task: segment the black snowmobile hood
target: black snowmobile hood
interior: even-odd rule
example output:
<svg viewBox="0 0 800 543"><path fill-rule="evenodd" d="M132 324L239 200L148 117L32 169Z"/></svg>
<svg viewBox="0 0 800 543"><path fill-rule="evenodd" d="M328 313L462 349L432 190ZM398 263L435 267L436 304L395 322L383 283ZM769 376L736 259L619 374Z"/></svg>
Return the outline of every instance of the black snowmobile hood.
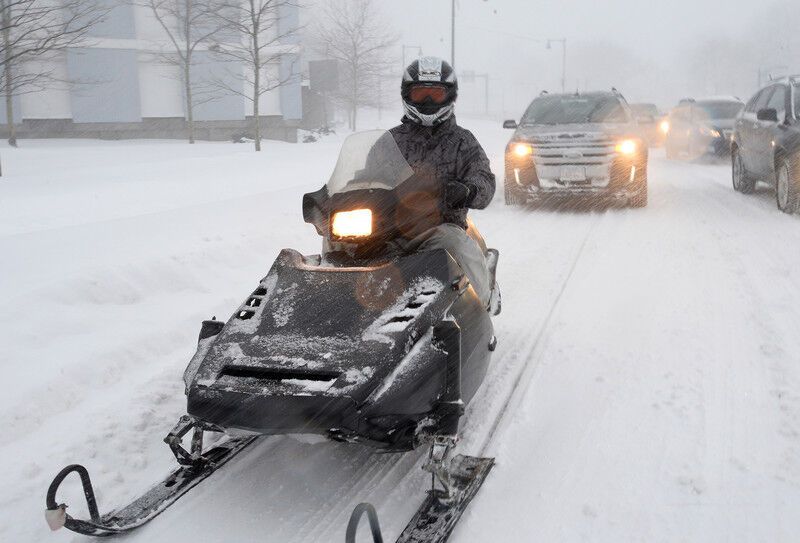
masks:
<svg viewBox="0 0 800 543"><path fill-rule="evenodd" d="M357 403L363 402L391 371L398 362L436 321L457 296L447 283L457 265L446 251L421 253L367 268L337 268L313 263L294 250L284 250L260 285L230 319L219 334L202 345L187 369L187 388L205 387L221 390L243 388L272 395L348 397Z"/></svg>

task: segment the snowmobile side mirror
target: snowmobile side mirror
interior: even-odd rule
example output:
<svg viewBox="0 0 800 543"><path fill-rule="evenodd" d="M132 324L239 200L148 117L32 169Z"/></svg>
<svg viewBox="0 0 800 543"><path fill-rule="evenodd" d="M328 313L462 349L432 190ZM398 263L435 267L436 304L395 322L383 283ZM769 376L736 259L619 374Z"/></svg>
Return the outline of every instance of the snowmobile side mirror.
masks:
<svg viewBox="0 0 800 543"><path fill-rule="evenodd" d="M778 122L777 110L773 108L764 108L757 111L757 120L761 121Z"/></svg>
<svg viewBox="0 0 800 543"><path fill-rule="evenodd" d="M221 331L225 324L225 321L218 321L215 319L210 320L205 320L202 322L201 329L199 335L198 341L201 341L210 337L216 336Z"/></svg>
<svg viewBox="0 0 800 543"><path fill-rule="evenodd" d="M302 207L303 217L305 222L314 225L319 235L323 235L323 224L324 220L323 207L324 202L328 198L327 187L323 186L322 188L316 191L304 194L302 202Z"/></svg>
<svg viewBox="0 0 800 543"><path fill-rule="evenodd" d="M515 129L519 126L515 120L505 120L503 123L503 128L506 129Z"/></svg>

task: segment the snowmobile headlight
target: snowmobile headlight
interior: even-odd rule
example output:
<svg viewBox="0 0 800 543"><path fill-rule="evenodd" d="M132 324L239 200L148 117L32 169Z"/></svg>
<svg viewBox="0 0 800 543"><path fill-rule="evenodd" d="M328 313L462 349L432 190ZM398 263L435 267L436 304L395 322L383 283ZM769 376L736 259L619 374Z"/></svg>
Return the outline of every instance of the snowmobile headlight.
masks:
<svg viewBox="0 0 800 543"><path fill-rule="evenodd" d="M635 154L637 150L637 146L636 141L631 139L627 139L618 143L615 148L618 153L628 156Z"/></svg>
<svg viewBox="0 0 800 543"><path fill-rule="evenodd" d="M670 124L668 120L664 120L660 123L659 127L662 133L666 135L669 132L670 128Z"/></svg>
<svg viewBox="0 0 800 543"><path fill-rule="evenodd" d="M533 151L532 146L526 143L520 143L515 143L512 147L512 151L517 157L522 158L526 157L531 155Z"/></svg>
<svg viewBox="0 0 800 543"><path fill-rule="evenodd" d="M362 237L366 237L371 235L373 230L372 217L372 211L369 209L354 209L356 210L336 212L333 216L331 224L331 229L332 235L339 238Z"/></svg>

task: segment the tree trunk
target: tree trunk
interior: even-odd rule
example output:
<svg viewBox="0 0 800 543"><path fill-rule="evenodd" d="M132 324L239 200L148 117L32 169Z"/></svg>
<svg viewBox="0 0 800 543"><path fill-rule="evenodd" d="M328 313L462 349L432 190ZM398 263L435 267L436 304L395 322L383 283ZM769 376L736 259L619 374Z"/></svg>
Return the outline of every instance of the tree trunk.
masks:
<svg viewBox="0 0 800 543"><path fill-rule="evenodd" d="M191 32L192 8L192 0L186 0L184 6L184 41L186 48L183 56L184 64L185 96L186 100L187 124L187 129L189 144L195 144L194 122L193 109L193 98L191 78L192 49L190 45L192 38Z"/></svg>
<svg viewBox="0 0 800 543"><path fill-rule="evenodd" d="M187 130L188 140L190 144L194 144L195 142L194 120L193 111L193 97L192 88L190 80L190 67L191 57L187 57L184 67L185 90L185 94L187 118Z"/></svg>
<svg viewBox="0 0 800 543"><path fill-rule="evenodd" d="M260 79L257 71L257 73L254 79L254 94L253 98L254 102L253 108L254 124L255 151L261 151L261 130L260 115L259 98L260 98L258 90L260 87Z"/></svg>
<svg viewBox="0 0 800 543"><path fill-rule="evenodd" d="M13 99L13 87L11 63L10 58L11 54L10 33L10 16L8 9L4 9L2 18L3 26L3 48L5 53L4 72L5 94L5 102L8 132L8 143L13 147L17 147L16 127L14 122Z"/></svg>
<svg viewBox="0 0 800 543"><path fill-rule="evenodd" d="M352 98L352 130L355 132L357 129L357 119L358 97L358 70L357 65L353 65L353 74L352 83L353 83L351 100Z"/></svg>
<svg viewBox="0 0 800 543"><path fill-rule="evenodd" d="M261 70L259 43L258 36L259 28L254 25L252 38L253 42L254 61L253 65L254 69L253 90L253 104L255 151L260 153L261 149L261 134L260 111L260 74L260 68Z"/></svg>

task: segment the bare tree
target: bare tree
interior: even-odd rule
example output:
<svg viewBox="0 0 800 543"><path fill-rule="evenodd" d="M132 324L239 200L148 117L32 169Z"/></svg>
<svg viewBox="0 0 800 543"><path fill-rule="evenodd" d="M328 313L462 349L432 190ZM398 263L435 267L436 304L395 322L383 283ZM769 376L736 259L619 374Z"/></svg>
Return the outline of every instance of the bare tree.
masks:
<svg viewBox="0 0 800 543"><path fill-rule="evenodd" d="M14 121L14 97L27 92L33 92L44 89L47 84L55 80L53 74L45 69L27 70L25 64L38 59L45 59L71 46L78 46L85 40L90 29L104 18L108 10L100 7L92 0L62 0L58 2L51 0L0 0L0 81L4 93L9 141L12 146L17 146L16 127Z"/></svg>
<svg viewBox="0 0 800 543"><path fill-rule="evenodd" d="M297 33L298 28L286 28L281 19L284 8L297 6L290 0L224 0L224 6L217 10L216 16L223 28L223 33L233 37L229 40L218 41L211 49L236 67L228 71L228 79L216 78L214 84L223 91L241 96L253 104L253 126L256 151L261 151L262 135L260 113L260 100L263 95L284 85L294 78L293 70L280 74L280 63L284 56L296 53L296 45L286 42Z"/></svg>
<svg viewBox="0 0 800 543"><path fill-rule="evenodd" d="M376 105L376 99L380 100L378 89L382 75L386 73L391 64L388 54L390 47L399 39L389 26L378 14L373 0L338 0L334 2L329 2L323 10L322 22L316 30L316 48L319 53L339 61L342 73L339 80L344 83L336 97L348 111L350 129L357 129L357 111L360 106Z"/></svg>
<svg viewBox="0 0 800 543"><path fill-rule="evenodd" d="M136 4L149 8L169 39L173 52L161 55L164 61L179 68L184 89L184 101L186 105L187 135L190 144L195 143L194 117L194 107L208 98L201 98L192 76L195 52L210 41L220 30L219 20L214 16L220 5L219 0L138 0Z"/></svg>

